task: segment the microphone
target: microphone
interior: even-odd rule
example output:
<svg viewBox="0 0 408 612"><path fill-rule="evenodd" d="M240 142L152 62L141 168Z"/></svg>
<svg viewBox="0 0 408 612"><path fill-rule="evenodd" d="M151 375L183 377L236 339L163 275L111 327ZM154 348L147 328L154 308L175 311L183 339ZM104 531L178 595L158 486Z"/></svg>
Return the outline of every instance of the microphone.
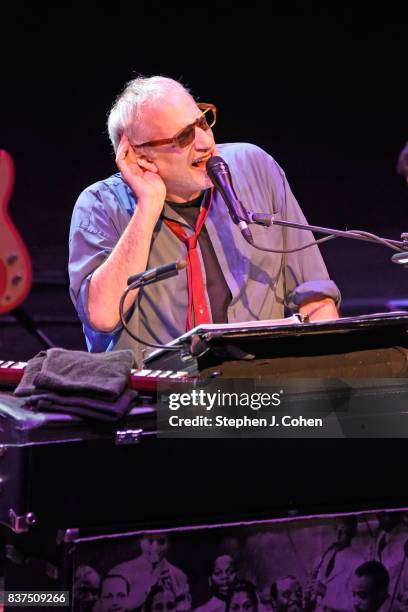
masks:
<svg viewBox="0 0 408 612"><path fill-rule="evenodd" d="M234 190L228 165L220 156L213 156L206 162L206 170L209 177L214 186L220 193L228 209L230 215L234 224L238 225L245 240L253 245L253 238L246 221L248 218L247 213L239 200L238 200Z"/></svg>
<svg viewBox="0 0 408 612"><path fill-rule="evenodd" d="M178 260L171 263L152 268L129 277L127 281L128 286L138 281L141 285L145 285L177 275L180 270L186 268L187 262L184 260Z"/></svg>

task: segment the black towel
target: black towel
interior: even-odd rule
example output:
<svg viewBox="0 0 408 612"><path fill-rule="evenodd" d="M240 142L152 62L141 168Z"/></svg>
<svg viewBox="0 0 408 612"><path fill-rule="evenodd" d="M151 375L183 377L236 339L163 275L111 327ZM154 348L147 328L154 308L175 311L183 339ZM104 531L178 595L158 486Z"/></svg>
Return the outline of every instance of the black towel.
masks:
<svg viewBox="0 0 408 612"><path fill-rule="evenodd" d="M61 412L99 421L108 422L116 421L125 415L137 402L138 393L127 388L134 357L132 351L126 350L94 354L57 348L41 352L28 362L22 379L15 391L15 395L26 397L25 407L36 411Z"/></svg>
<svg viewBox="0 0 408 612"><path fill-rule="evenodd" d="M34 382L35 377L38 375L41 370L43 361L45 360L46 355L46 351L42 351L34 357L28 361L23 373L23 376L20 382L14 391L14 395L19 396L28 396L35 392L36 388Z"/></svg>
<svg viewBox="0 0 408 612"><path fill-rule="evenodd" d="M41 412L59 412L99 421L112 422L116 421L127 414L137 402L138 392L130 389L126 389L115 401L106 401L99 398L75 395L64 395L61 393L42 393L34 394L27 398L24 403L24 407L33 410Z"/></svg>
<svg viewBox="0 0 408 612"><path fill-rule="evenodd" d="M134 359L133 351L129 350L121 350L103 353L88 353L84 351L74 351L58 348L53 348L41 352L28 362L22 379L15 391L15 395L20 396L31 395L35 390L44 389L59 392L79 394L85 394L92 397L94 393L98 397L115 399L119 397L127 386Z"/></svg>

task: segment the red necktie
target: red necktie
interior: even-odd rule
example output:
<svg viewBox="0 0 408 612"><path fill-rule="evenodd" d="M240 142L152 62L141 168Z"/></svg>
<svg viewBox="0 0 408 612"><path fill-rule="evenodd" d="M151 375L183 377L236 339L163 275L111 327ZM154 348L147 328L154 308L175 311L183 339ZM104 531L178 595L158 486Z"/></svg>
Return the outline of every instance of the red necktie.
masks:
<svg viewBox="0 0 408 612"><path fill-rule="evenodd" d="M188 236L178 221L164 219L164 221L177 237L185 243L187 247L187 256L188 260L187 267L188 295L188 309L186 327L187 332L193 327L193 312L194 314L194 325L211 322L211 318L208 310L202 272L199 255L196 248L199 235L202 227L207 217L213 198L213 187L209 195L205 197L204 201L201 206L199 215L196 222L194 235Z"/></svg>

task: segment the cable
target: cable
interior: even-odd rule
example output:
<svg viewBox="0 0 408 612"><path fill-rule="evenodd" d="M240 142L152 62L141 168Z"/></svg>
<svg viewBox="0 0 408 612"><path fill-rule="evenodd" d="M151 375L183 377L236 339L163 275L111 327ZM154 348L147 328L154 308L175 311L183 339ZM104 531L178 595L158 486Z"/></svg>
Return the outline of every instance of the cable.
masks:
<svg viewBox="0 0 408 612"><path fill-rule="evenodd" d="M321 244L330 240L337 238L344 237L332 234L324 238L319 239L297 248L285 250L273 249L265 247L262 247L254 243L249 243L256 249L268 252L285 254L300 251L315 245ZM403 249L394 245L385 239L381 237L371 233L360 230L349 230L345 233L352 235L366 236L381 244L399 252L403 252Z"/></svg>
<svg viewBox="0 0 408 612"><path fill-rule="evenodd" d="M178 350L185 347L184 345L178 344L172 346L160 344L154 344L146 341L137 336L128 328L127 323L124 316L124 303L127 296L130 291L135 290L142 286L139 280L133 283L126 288L121 297L119 304L119 311L120 319L125 331L127 332L130 337L140 343L150 347L155 348L171 350Z"/></svg>

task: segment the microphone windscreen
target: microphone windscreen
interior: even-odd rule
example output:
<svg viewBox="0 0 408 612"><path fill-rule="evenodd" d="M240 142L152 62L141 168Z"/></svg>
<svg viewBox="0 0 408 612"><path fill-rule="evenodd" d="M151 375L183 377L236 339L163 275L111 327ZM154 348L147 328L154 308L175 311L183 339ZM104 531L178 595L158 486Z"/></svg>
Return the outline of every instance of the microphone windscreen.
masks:
<svg viewBox="0 0 408 612"><path fill-rule="evenodd" d="M219 156L212 156L206 163L206 169L209 176L214 173L217 169L221 170L228 171L228 166L226 162Z"/></svg>

